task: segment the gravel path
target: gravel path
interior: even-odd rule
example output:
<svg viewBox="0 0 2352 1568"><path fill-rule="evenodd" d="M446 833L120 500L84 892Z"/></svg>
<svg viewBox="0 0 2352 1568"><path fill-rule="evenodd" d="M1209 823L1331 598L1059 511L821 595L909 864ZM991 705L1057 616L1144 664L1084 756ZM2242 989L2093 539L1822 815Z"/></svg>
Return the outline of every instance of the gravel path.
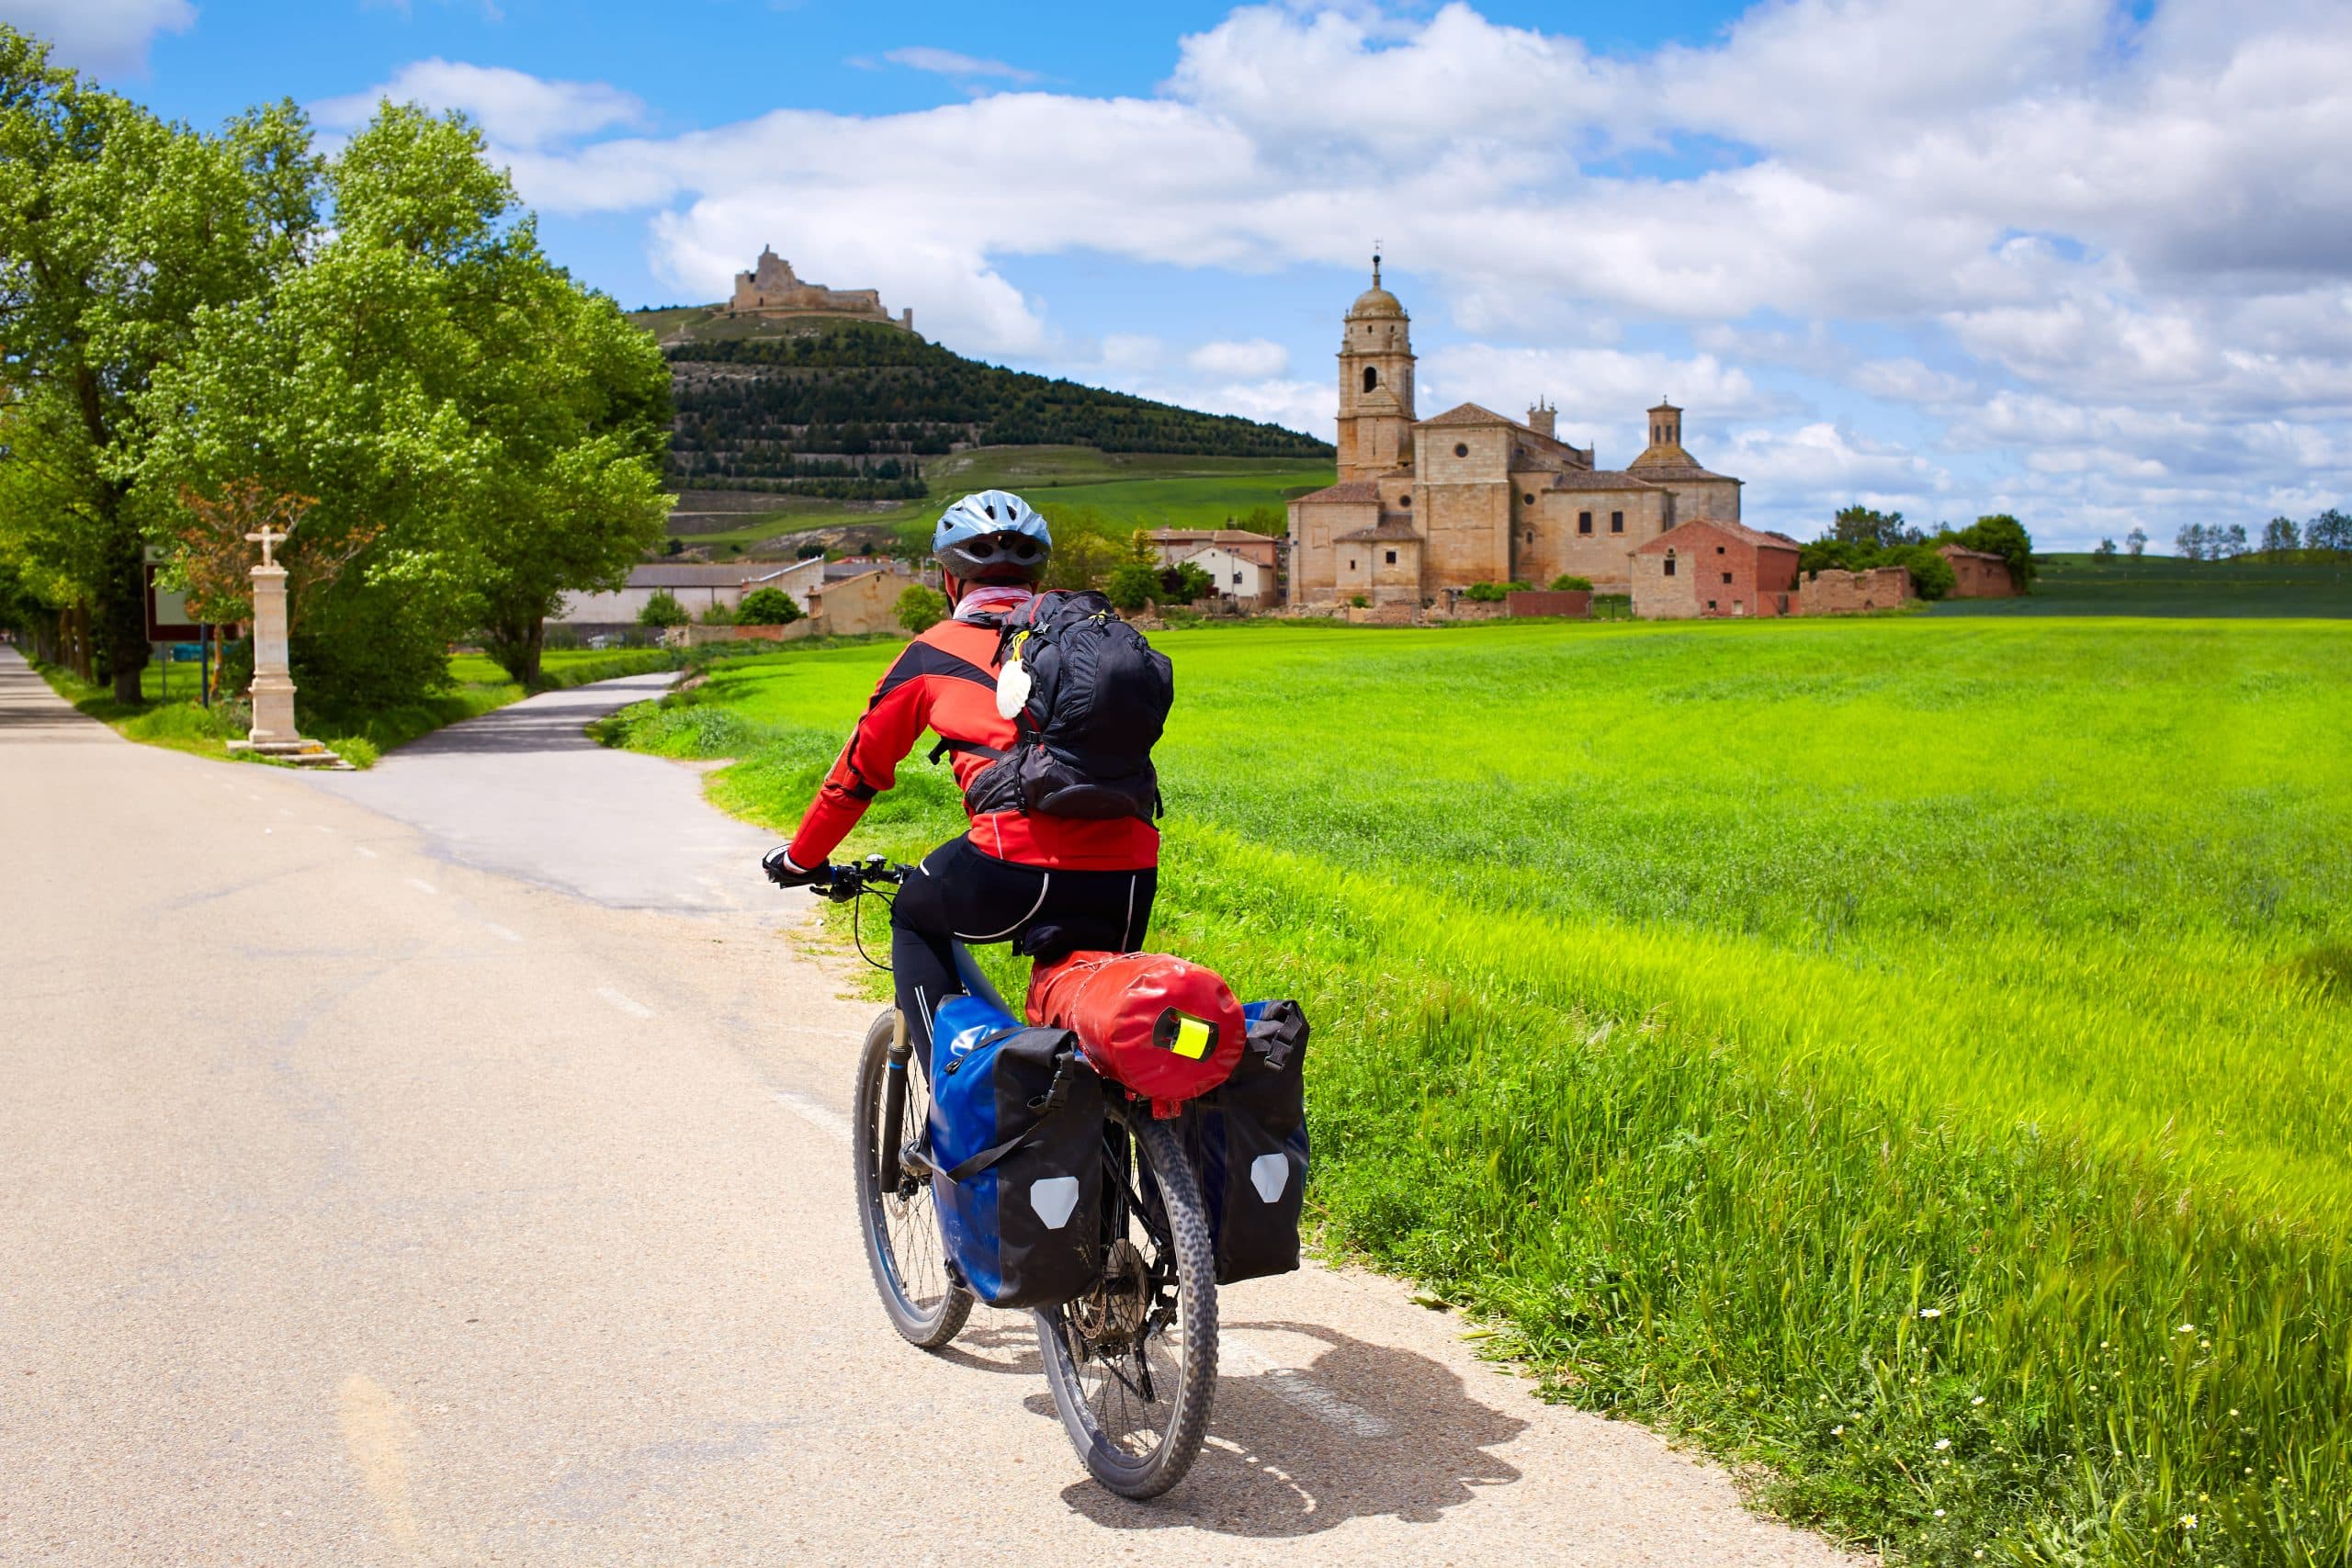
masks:
<svg viewBox="0 0 2352 1568"><path fill-rule="evenodd" d="M1851 1560L1741 1508L1726 1478L1633 1427L1545 1405L1468 1354L1455 1319L1417 1307L1395 1281L1320 1269L1227 1292L1227 1359L1206 1454L1179 1491L1152 1506L1114 1500L1085 1481L1052 1416L1025 1317L983 1312L948 1354L926 1357L889 1335L867 1281L850 1204L842 1115L852 1049L874 1005L840 999L844 972L802 950L805 911L767 897L745 855L765 839L703 806L692 770L576 744L565 728L628 688L546 699L452 730L354 780L214 762L122 741L57 703L10 650L0 650L0 857L11 896L0 967L0 1562L55 1563L1834 1563Z"/></svg>

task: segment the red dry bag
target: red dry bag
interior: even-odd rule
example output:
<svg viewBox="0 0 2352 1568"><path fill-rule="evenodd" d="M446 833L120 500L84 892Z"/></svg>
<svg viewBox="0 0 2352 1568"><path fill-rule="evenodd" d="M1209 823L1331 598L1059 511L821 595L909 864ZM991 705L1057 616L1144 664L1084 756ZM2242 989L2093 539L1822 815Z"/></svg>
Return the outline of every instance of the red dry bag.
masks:
<svg viewBox="0 0 2352 1568"><path fill-rule="evenodd" d="M1079 952L1061 963L1034 971L1025 1008L1029 1021L1073 1030L1095 1072L1151 1100L1155 1116L1172 1117L1183 1102L1219 1088L1231 1076L1243 1052L1247 1026L1239 1005L1220 976L1200 965L1166 954Z"/></svg>

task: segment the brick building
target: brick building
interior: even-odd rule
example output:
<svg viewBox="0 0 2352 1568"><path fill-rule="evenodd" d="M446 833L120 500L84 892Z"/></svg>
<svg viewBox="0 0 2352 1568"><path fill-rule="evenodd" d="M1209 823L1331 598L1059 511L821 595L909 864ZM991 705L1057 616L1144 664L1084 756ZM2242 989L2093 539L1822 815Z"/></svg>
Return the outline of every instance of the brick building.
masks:
<svg viewBox="0 0 2352 1568"><path fill-rule="evenodd" d="M1949 598L1986 598L2016 596L2017 591L2007 559L1999 555L1947 544L1937 552L1953 568L1956 581Z"/></svg>
<svg viewBox="0 0 2352 1568"><path fill-rule="evenodd" d="M1208 547L1216 547L1253 563L1271 574L1278 568L1283 541L1272 536L1243 529L1171 528L1153 529L1146 535L1160 566L1173 566Z"/></svg>
<svg viewBox="0 0 2352 1568"><path fill-rule="evenodd" d="M1355 300L1345 319L1339 359L1338 483L1290 502L1290 604L1334 604L1362 594L1374 604L1419 604L1446 589L1517 580L1542 586L1563 573L1586 576L1602 592L1626 592L1637 547L1690 518L1738 519L1741 481L1703 469L1681 446L1681 411L1665 401L1649 411L1647 447L1623 470L1598 470L1593 451L1558 437L1555 410L1539 404L1522 423L1469 402L1424 421L1416 417L1409 318L1395 296L1382 287L1375 257L1372 288Z"/></svg>
<svg viewBox="0 0 2352 1568"><path fill-rule="evenodd" d="M1682 524L1644 543L1634 552L1631 580L1634 614L1640 618L1779 616L1804 613L1798 601L1799 543L1782 535L1754 529L1735 522L1708 519Z"/></svg>

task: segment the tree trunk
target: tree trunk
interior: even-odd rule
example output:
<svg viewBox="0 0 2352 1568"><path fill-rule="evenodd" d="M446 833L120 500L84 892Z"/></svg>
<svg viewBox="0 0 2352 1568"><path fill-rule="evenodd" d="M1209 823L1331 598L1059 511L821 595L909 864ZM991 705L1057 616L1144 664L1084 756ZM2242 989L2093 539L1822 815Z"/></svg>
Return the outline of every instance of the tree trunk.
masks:
<svg viewBox="0 0 2352 1568"><path fill-rule="evenodd" d="M513 680L528 690L536 689L540 680L544 640L544 617L536 615L494 623L486 628L487 651L502 666Z"/></svg>

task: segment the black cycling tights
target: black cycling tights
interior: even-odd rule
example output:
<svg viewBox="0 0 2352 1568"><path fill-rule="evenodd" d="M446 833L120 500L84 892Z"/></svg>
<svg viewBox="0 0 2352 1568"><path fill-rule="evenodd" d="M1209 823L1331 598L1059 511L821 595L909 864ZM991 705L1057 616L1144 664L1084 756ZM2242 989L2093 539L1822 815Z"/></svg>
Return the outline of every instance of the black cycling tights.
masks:
<svg viewBox="0 0 2352 1568"><path fill-rule="evenodd" d="M1050 870L994 860L960 837L934 850L900 888L893 906L891 947L898 1002L921 1061L929 1062L931 1021L941 1000L964 989L954 965L951 937L974 944L1013 941L1019 949L1049 963L1074 950L1136 952L1143 940L1156 890L1157 870L1116 871Z"/></svg>

